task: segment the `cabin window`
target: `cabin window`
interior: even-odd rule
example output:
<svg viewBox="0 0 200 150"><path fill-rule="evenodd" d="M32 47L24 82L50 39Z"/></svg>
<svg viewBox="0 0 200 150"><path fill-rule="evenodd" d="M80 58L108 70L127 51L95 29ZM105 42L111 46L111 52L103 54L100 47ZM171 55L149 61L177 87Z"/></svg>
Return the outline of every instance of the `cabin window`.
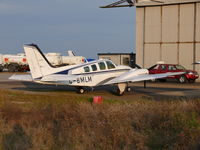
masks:
<svg viewBox="0 0 200 150"><path fill-rule="evenodd" d="M92 71L97 71L97 67L94 63L94 65L91 65Z"/></svg>
<svg viewBox="0 0 200 150"><path fill-rule="evenodd" d="M108 69L112 69L116 67L115 66L111 61L106 61L106 62Z"/></svg>
<svg viewBox="0 0 200 150"><path fill-rule="evenodd" d="M90 70L89 66L85 66L87 67L84 67L84 71L86 72L90 72Z"/></svg>
<svg viewBox="0 0 200 150"><path fill-rule="evenodd" d="M104 62L100 62L99 64L98 62L100 70L105 70L106 68L105 63Z"/></svg>

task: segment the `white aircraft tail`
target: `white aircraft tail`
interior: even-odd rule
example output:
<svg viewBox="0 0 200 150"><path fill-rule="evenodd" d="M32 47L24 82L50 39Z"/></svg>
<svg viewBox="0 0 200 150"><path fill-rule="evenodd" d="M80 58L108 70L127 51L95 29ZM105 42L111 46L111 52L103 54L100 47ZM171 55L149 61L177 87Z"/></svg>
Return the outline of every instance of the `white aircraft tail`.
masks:
<svg viewBox="0 0 200 150"><path fill-rule="evenodd" d="M29 45L24 45L24 49L27 59L31 73L33 79L41 78L47 75L48 75L49 72L54 72L52 71L56 68L52 66L44 55L41 51L37 45L31 44Z"/></svg>
<svg viewBox="0 0 200 150"><path fill-rule="evenodd" d="M67 52L69 57L70 55L71 57L76 56L74 52L72 50L68 50Z"/></svg>

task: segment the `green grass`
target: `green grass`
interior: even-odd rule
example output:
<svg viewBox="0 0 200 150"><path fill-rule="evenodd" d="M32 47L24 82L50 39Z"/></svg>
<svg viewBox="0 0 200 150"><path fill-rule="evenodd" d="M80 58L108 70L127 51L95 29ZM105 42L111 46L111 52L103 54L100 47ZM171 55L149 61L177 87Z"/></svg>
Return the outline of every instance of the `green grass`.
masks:
<svg viewBox="0 0 200 150"><path fill-rule="evenodd" d="M86 150L84 149L93 150L134 150L162 150L167 149L180 150L198 149L200 146L200 99L188 99L156 101L152 99L138 98L131 101L127 101L111 99L104 99L103 104L92 104L92 95L84 95L60 93L55 92L38 94L18 91L14 91L0 90L0 150L28 150L26 149L35 150Z"/></svg>

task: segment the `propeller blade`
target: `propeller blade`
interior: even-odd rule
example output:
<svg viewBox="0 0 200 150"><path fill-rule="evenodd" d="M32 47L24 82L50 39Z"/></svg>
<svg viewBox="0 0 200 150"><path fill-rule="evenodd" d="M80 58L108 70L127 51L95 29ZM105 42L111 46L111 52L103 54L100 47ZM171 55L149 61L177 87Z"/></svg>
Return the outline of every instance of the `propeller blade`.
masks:
<svg viewBox="0 0 200 150"><path fill-rule="evenodd" d="M100 6L100 8L109 8L122 7L129 7L134 6L133 0L122 0L115 2L105 6ZM130 4L128 5L118 5L124 3L127 2Z"/></svg>
<svg viewBox="0 0 200 150"><path fill-rule="evenodd" d="M124 7L131 7L135 5L118 5L116 6L102 6L99 8L111 8Z"/></svg>

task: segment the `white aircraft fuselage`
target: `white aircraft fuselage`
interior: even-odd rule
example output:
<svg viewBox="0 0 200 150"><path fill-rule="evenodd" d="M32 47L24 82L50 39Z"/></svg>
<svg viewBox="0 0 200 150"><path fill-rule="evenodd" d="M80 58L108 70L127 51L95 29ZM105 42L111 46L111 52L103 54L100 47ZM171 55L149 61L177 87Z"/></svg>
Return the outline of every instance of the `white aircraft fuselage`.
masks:
<svg viewBox="0 0 200 150"><path fill-rule="evenodd" d="M127 72L132 69L133 68L131 68L127 66L117 66L113 64L110 60L97 60L99 61L95 61L88 63L86 63L80 66L76 66L74 67L64 71L57 74L54 74L43 77L40 81L41 83L58 84L74 86L85 86L92 87L105 84L110 80L115 78ZM114 68L112 68L108 69L107 63L108 63L112 64ZM56 80L57 76L59 78L63 78L63 81ZM104 68L100 68L100 65L104 65L106 67Z"/></svg>

